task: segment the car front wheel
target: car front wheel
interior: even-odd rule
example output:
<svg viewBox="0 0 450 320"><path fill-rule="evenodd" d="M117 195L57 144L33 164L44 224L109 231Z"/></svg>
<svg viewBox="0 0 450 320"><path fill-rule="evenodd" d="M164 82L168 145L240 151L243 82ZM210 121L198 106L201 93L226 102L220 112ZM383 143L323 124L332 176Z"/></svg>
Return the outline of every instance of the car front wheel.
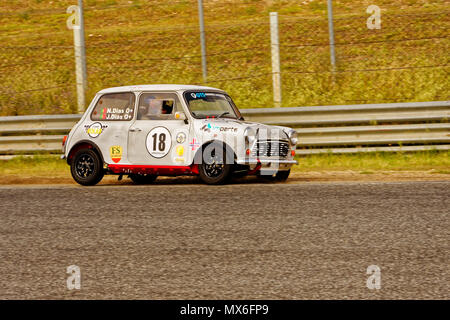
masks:
<svg viewBox="0 0 450 320"><path fill-rule="evenodd" d="M102 161L96 152L91 149L79 149L75 154L71 163L71 173L74 180L81 185L88 186L95 185L101 181L104 175Z"/></svg>
<svg viewBox="0 0 450 320"><path fill-rule="evenodd" d="M207 147L203 152L203 158L199 167L199 174L200 178L204 183L212 185L223 184L229 181L232 171L232 164L227 164L225 155L227 151L223 149L223 152L215 152L220 150L221 146L217 146L216 148L211 148Z"/></svg>

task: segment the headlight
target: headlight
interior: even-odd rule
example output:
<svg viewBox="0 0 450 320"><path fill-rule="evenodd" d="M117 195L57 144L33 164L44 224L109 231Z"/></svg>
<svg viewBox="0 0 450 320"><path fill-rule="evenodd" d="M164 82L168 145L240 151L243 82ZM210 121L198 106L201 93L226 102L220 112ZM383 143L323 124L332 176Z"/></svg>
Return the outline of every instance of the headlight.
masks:
<svg viewBox="0 0 450 320"><path fill-rule="evenodd" d="M288 135L288 137L290 141L293 146L296 146L298 142L298 133L294 130L289 130Z"/></svg>
<svg viewBox="0 0 450 320"><path fill-rule="evenodd" d="M247 127L244 132L245 141L248 145L249 144L253 143L256 138L256 133L254 129L250 127Z"/></svg>

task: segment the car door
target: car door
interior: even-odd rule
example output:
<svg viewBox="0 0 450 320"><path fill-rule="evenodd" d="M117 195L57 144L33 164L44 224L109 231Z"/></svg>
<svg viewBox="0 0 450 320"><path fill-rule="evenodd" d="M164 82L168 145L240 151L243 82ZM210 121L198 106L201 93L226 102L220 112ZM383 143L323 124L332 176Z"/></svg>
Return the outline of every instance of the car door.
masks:
<svg viewBox="0 0 450 320"><path fill-rule="evenodd" d="M137 165L166 166L183 166L188 164L188 159L186 155L189 131L189 125L183 120L175 119L175 112L184 112L179 97L175 92L144 92L139 95L138 100L137 116L136 119L129 129L128 148L128 158L132 164Z"/></svg>

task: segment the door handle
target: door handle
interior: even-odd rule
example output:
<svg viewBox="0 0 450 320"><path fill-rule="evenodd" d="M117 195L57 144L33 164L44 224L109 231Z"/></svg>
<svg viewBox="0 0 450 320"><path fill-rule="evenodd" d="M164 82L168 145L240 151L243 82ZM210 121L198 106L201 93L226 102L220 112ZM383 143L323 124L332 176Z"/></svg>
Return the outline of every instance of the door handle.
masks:
<svg viewBox="0 0 450 320"><path fill-rule="evenodd" d="M130 128L129 131L132 132L140 132L143 130L139 128Z"/></svg>

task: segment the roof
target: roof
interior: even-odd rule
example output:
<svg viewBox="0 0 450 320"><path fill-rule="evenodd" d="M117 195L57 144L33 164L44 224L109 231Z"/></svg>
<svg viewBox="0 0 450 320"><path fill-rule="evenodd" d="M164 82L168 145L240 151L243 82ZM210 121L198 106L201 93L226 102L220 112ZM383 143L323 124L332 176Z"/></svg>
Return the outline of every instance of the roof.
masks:
<svg viewBox="0 0 450 320"><path fill-rule="evenodd" d="M153 85L138 85L126 86L107 88L98 92L101 93L111 93L124 92L147 91L164 91L168 90L173 91L180 91L191 90L206 91L211 90L220 91L224 91L219 89L210 87L193 85L189 85L167 84L155 84Z"/></svg>

